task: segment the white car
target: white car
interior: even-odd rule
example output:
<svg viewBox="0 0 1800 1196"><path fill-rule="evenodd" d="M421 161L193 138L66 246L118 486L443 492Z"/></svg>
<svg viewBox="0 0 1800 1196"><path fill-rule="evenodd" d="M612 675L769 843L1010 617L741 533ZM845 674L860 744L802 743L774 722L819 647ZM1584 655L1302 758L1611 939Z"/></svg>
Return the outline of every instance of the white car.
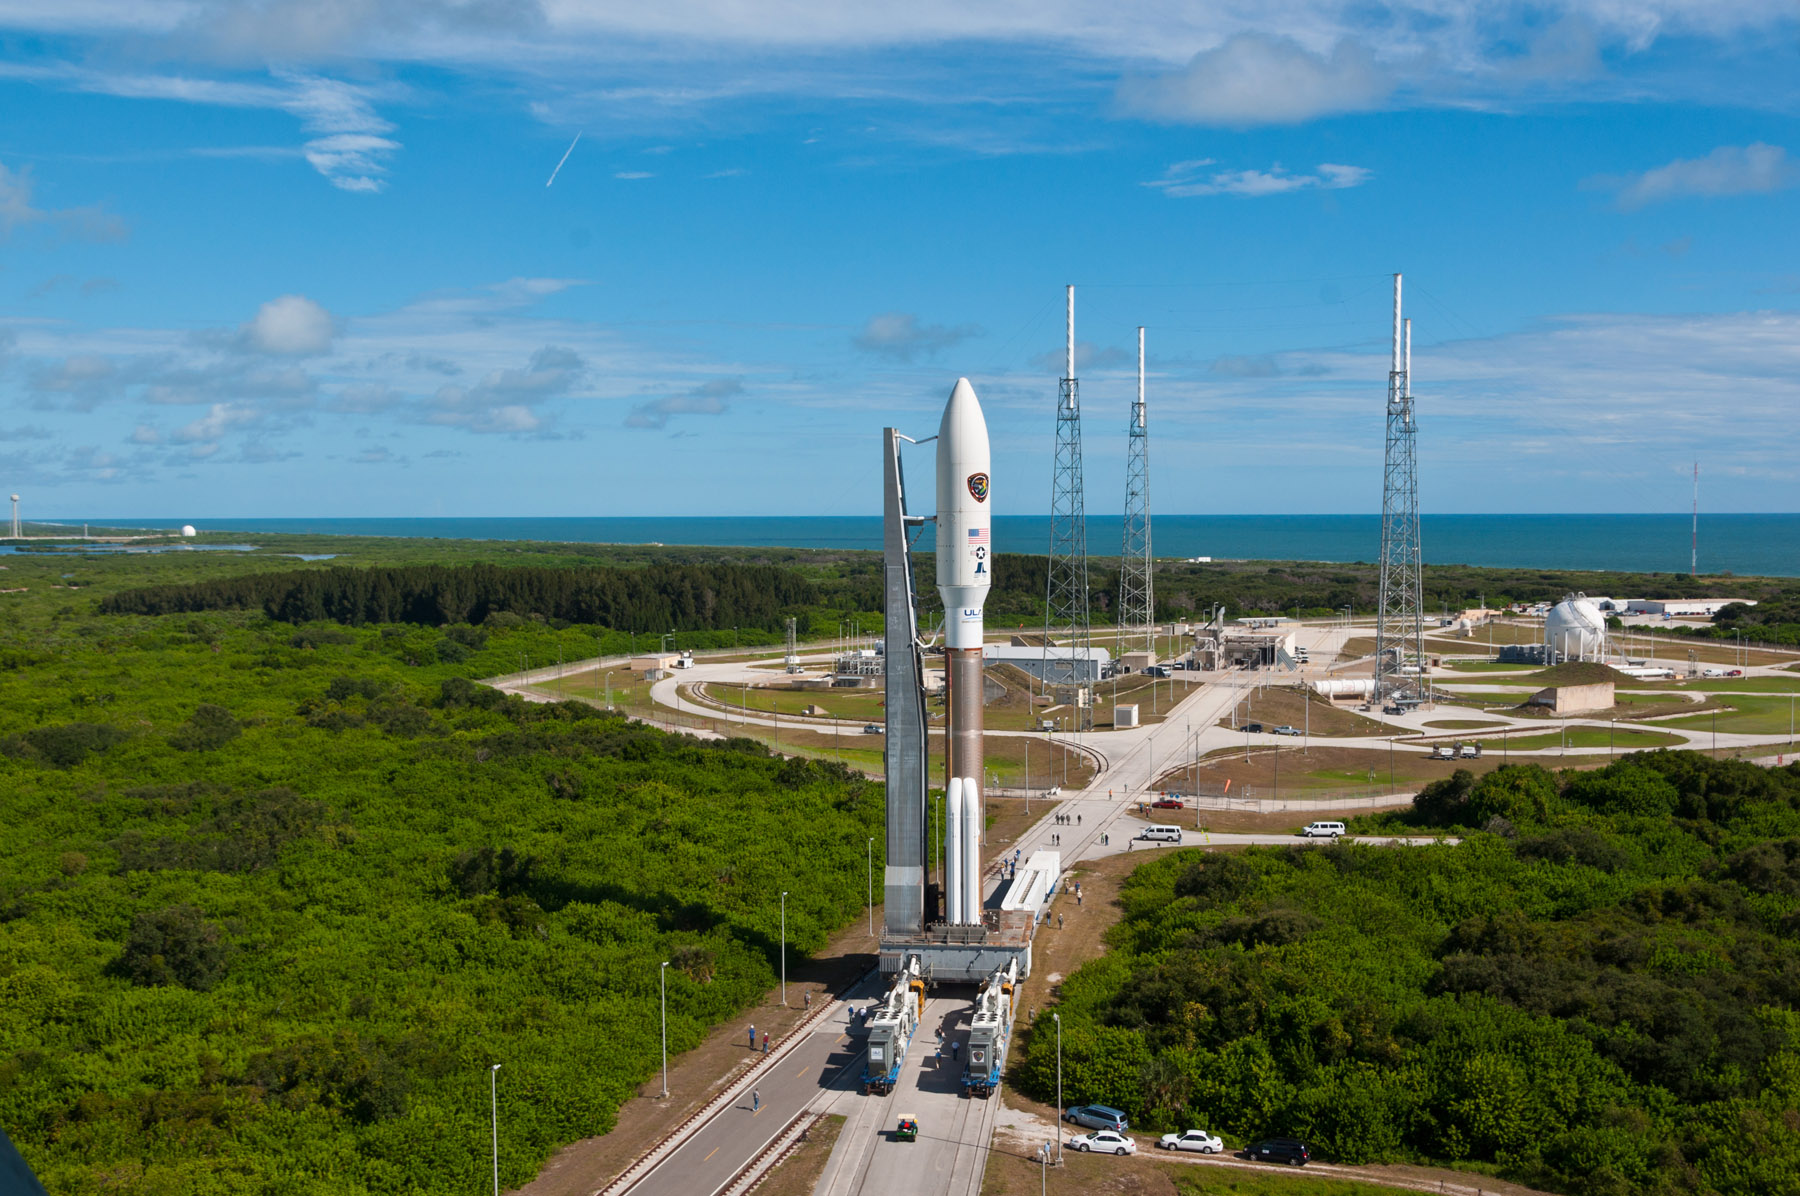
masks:
<svg viewBox="0 0 1800 1196"><path fill-rule="evenodd" d="M1180 1134L1171 1133L1163 1135L1157 1144L1160 1149L1186 1151L1210 1154L1222 1153L1223 1149L1222 1139L1201 1129L1192 1129Z"/></svg>
<svg viewBox="0 0 1800 1196"><path fill-rule="evenodd" d="M1095 1151L1108 1152L1121 1156L1135 1153L1136 1145L1134 1139L1110 1130L1098 1130L1094 1132L1072 1136L1067 1143L1070 1148L1079 1151Z"/></svg>

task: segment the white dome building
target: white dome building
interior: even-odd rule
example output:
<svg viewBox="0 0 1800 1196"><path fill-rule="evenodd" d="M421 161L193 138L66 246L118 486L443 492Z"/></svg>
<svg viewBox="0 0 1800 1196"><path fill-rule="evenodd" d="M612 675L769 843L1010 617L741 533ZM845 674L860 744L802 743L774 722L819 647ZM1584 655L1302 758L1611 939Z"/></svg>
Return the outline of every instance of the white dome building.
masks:
<svg viewBox="0 0 1800 1196"><path fill-rule="evenodd" d="M1603 661L1607 648L1607 631L1604 616L1596 604L1582 594L1571 594L1551 609L1546 617L1544 633L1547 657L1551 662L1572 661Z"/></svg>

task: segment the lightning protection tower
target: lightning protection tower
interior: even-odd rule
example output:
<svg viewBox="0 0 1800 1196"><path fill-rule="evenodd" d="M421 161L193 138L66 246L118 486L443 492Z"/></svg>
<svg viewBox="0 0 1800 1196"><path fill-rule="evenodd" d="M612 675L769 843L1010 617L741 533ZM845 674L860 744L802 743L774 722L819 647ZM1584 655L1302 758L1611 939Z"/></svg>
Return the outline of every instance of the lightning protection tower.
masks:
<svg viewBox="0 0 1800 1196"><path fill-rule="evenodd" d="M1387 405L1375 681L1376 695L1384 701L1417 702L1423 694L1422 552L1420 539L1416 455L1416 429L1410 384L1410 321L1402 318L1401 299L1402 275L1395 273L1392 354Z"/></svg>
<svg viewBox="0 0 1800 1196"><path fill-rule="evenodd" d="M1138 327L1138 362L1137 393L1129 424L1125 506L1121 574L1120 628L1149 651L1154 651L1154 616L1148 450L1145 391L1144 327ZM1121 636L1121 649L1126 640Z"/></svg>
<svg viewBox="0 0 1800 1196"><path fill-rule="evenodd" d="M1074 358L1074 287L1067 288L1065 376L1060 380L1052 492L1050 541L1046 604L1044 679L1047 684L1075 686L1078 695L1075 703L1076 729L1091 730L1092 706L1078 696L1091 684L1089 583L1085 530L1085 508L1079 399Z"/></svg>

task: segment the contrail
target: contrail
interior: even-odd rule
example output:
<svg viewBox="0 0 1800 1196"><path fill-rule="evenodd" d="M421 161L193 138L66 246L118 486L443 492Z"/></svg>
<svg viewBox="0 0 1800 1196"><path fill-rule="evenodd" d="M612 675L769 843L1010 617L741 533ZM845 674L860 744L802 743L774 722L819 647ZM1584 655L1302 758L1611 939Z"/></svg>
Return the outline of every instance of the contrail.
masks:
<svg viewBox="0 0 1800 1196"><path fill-rule="evenodd" d="M553 184L561 168L565 164L580 138L581 134L579 130L575 137L553 171L546 183L547 188Z"/></svg>

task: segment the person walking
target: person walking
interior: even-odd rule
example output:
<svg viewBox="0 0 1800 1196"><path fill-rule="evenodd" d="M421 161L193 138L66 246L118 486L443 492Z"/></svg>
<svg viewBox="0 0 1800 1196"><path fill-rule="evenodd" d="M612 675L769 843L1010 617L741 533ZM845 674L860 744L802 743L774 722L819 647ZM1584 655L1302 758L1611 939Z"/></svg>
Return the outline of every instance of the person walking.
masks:
<svg viewBox="0 0 1800 1196"><path fill-rule="evenodd" d="M752 1097L753 1101L753 1115L760 1111L760 1095L758 1089L753 1089Z"/></svg>
<svg viewBox="0 0 1800 1196"><path fill-rule="evenodd" d="M765 1030L762 1041L762 1052L765 1056L769 1053L770 1039L768 1032Z"/></svg>
<svg viewBox="0 0 1800 1196"><path fill-rule="evenodd" d="M1078 813L1075 820L1077 826L1081 826L1081 815Z"/></svg>
<svg viewBox="0 0 1800 1196"><path fill-rule="evenodd" d="M1058 919L1058 925L1059 931L1064 928L1064 915L1059 912Z"/></svg>
<svg viewBox="0 0 1800 1196"><path fill-rule="evenodd" d="M752 1023L749 1027L749 1049L754 1051L756 1047L756 1029Z"/></svg>
<svg viewBox="0 0 1800 1196"><path fill-rule="evenodd" d="M951 1045L953 1064L959 1061L960 1049L960 1040L953 1040Z"/></svg>
<svg viewBox="0 0 1800 1196"><path fill-rule="evenodd" d="M811 994L809 989L803 993L803 1009L808 1011L810 1010Z"/></svg>

